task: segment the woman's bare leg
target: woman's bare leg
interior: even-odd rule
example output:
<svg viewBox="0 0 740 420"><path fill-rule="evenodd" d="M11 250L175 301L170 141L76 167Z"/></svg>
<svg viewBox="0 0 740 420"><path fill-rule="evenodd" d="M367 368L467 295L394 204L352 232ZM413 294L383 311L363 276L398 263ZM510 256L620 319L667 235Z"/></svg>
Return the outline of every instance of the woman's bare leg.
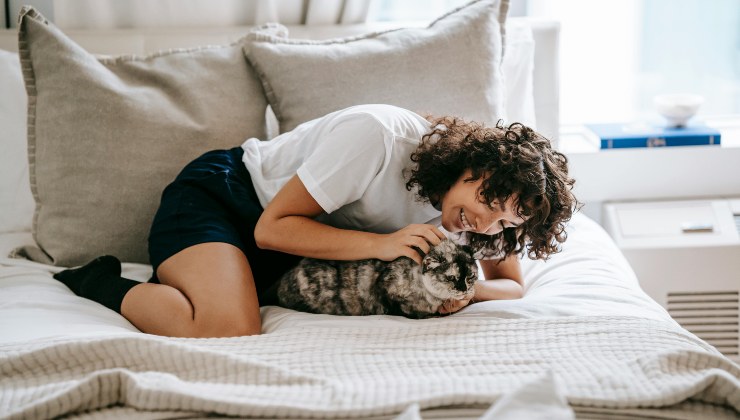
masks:
<svg viewBox="0 0 740 420"><path fill-rule="evenodd" d="M259 334L261 330L261 321L256 289L250 265L241 250L230 244L213 242L195 245L183 250L164 261L158 268L157 276L161 284L144 283L134 287L126 294L121 306L121 314L143 332L157 335L183 337L224 337Z"/></svg>

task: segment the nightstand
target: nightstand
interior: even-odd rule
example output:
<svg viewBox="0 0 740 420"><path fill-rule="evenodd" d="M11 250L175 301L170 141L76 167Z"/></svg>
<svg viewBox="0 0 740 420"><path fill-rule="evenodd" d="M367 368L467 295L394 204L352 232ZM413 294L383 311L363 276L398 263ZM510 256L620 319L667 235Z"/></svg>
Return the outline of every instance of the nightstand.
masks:
<svg viewBox="0 0 740 420"><path fill-rule="evenodd" d="M560 151L567 156L570 175L576 180L574 191L577 198L586 205L581 211L601 224L603 204L608 202L669 200L674 198L713 197L734 197L740 195L740 114L703 119L704 123L720 130L722 135L721 146L690 146L599 150L599 139L582 125L562 125L560 132Z"/></svg>
<svg viewBox="0 0 740 420"><path fill-rule="evenodd" d="M685 328L711 344L728 356L737 359L739 346L740 270L740 198L727 199L720 198L700 200L624 202L608 202L603 205L603 224L620 248L635 272L643 290L655 300L666 308L672 317Z"/></svg>

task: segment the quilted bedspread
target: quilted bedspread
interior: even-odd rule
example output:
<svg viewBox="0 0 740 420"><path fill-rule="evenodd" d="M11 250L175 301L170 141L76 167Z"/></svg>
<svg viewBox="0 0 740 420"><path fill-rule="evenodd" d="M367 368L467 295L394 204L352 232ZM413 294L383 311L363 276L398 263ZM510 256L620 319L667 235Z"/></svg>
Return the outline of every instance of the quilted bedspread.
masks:
<svg viewBox="0 0 740 420"><path fill-rule="evenodd" d="M498 319L476 316L411 320L380 316L345 327L308 322L258 336L220 339L174 339L129 332L92 337L56 338L0 345L0 418L45 418L115 406L136 412L190 412L247 417L299 417L336 418L397 415L414 403L422 409L461 406L487 406L521 384L548 371L569 404L577 409L646 409L698 402L710 403L727 415L740 411L740 368L708 345L671 322L630 316L578 316L531 319ZM274 306L271 310L290 316L291 312Z"/></svg>

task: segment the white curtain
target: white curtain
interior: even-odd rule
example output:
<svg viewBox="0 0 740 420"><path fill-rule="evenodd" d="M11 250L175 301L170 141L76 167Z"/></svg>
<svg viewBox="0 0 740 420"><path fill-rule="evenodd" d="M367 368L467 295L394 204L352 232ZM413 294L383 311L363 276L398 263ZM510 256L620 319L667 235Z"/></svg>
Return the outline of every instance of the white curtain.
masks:
<svg viewBox="0 0 740 420"><path fill-rule="evenodd" d="M29 0L11 0L11 10L16 14L22 4L30 4L36 7L59 27L63 29L106 29L119 28L225 26L248 26L271 22L278 22L290 25L300 24L319 25L362 23L366 21L371 0Z"/></svg>

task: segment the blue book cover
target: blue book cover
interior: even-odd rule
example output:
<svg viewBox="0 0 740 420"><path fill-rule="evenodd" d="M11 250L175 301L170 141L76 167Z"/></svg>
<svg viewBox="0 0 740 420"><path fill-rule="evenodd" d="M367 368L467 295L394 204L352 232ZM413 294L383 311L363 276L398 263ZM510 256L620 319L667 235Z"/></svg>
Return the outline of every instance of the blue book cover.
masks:
<svg viewBox="0 0 740 420"><path fill-rule="evenodd" d="M646 124L587 124L586 127L596 134L600 139L601 149L626 148L659 147L710 145L720 145L721 135L718 130L708 126L699 124L682 127L668 127Z"/></svg>

